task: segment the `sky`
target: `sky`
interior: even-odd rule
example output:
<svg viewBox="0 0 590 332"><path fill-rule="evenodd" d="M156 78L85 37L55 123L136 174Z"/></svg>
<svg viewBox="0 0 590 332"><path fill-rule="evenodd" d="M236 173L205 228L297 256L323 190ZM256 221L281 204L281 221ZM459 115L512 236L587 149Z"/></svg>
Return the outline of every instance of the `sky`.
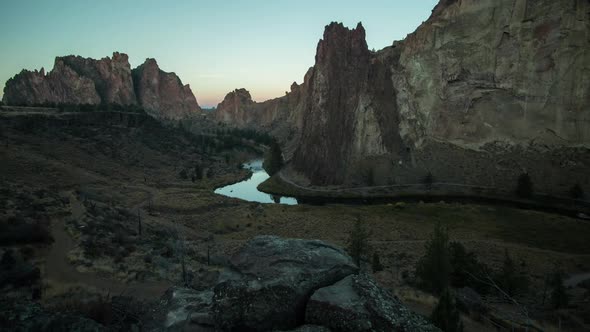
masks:
<svg viewBox="0 0 590 332"><path fill-rule="evenodd" d="M227 93L237 88L247 88L255 101L262 101L284 95L293 82L301 83L306 70L313 65L316 47L326 25L335 20L351 28L361 21L366 29L368 47L378 50L404 38L428 18L438 0L297 0L202 1L197 0L0 0L0 96L6 81L23 69L35 70L43 67L48 71L53 68L54 57L73 54L96 59L111 56L114 50L128 54L132 69L148 58L155 58L162 70L176 73L185 85L189 83L200 105L204 107L216 106Z"/></svg>

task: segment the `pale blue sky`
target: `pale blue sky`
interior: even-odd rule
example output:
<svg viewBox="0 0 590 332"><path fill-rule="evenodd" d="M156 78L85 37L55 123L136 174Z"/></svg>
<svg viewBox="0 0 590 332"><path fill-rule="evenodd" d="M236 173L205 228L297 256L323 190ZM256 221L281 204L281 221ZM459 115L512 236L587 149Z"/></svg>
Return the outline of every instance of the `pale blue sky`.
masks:
<svg viewBox="0 0 590 332"><path fill-rule="evenodd" d="M5 81L24 68L32 70L44 67L48 72L52 67L55 56L73 54L95 58L110 56L113 51L128 53L132 67L139 65L148 57L156 58L162 70L176 72L184 83L190 84L200 105L215 106L230 90L243 87L251 92L255 100L260 101L284 95L293 81L301 82L306 71L314 62L315 49L326 25L333 21L343 22L346 26L353 27L361 20L366 30L369 48L379 49L391 45L392 41L402 39L428 17L437 0L355 0L272 0L227 1L151 0L0 0L0 91L4 86Z"/></svg>

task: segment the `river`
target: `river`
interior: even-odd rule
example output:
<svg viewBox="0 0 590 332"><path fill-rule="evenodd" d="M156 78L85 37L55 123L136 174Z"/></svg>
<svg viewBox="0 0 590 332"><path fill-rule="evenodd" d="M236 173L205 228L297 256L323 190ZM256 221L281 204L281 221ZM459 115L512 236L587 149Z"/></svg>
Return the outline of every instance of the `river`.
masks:
<svg viewBox="0 0 590 332"><path fill-rule="evenodd" d="M253 173L250 178L233 184L218 188L214 192L217 194L253 202L266 203L273 203L289 205L294 205L298 204L297 199L290 197L283 197L272 195L262 192L257 189L258 185L266 180L270 177L266 171L262 167L263 159L255 159L243 164L244 168L249 170Z"/></svg>

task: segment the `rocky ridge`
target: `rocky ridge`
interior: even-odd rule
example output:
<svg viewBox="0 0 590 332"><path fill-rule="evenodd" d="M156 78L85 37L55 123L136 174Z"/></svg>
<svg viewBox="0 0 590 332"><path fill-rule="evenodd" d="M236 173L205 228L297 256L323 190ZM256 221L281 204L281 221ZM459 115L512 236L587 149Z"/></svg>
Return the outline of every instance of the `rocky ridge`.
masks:
<svg viewBox="0 0 590 332"><path fill-rule="evenodd" d="M179 78L173 73L167 73L160 70L155 60L149 59L143 64L132 71L126 54L115 52L112 57L106 57L99 60L77 56L56 57L53 70L46 74L44 69L32 71L24 70L7 81L4 90L3 102L8 105L26 106L67 104L80 105L86 104L91 105L140 105L157 117L170 118L180 118L201 110L189 86L183 85Z"/></svg>
<svg viewBox="0 0 590 332"><path fill-rule="evenodd" d="M228 266L212 289L200 291L175 288L168 291L158 316L154 316L150 328L171 330L272 331L284 330L303 331L387 331L397 330L418 331L440 331L420 317L412 313L396 298L380 287L366 274L357 274L358 270L349 256L340 249L317 240L285 239L274 236L260 236L251 240L232 257ZM344 293L333 293L333 287L342 289ZM349 301L353 297L355 301L352 306ZM329 301L330 305L325 305L323 301Z"/></svg>

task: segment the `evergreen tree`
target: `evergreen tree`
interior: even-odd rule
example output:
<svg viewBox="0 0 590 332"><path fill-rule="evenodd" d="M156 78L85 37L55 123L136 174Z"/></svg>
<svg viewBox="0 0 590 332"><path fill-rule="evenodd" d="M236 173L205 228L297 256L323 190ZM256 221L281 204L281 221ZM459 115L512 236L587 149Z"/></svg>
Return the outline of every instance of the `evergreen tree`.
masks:
<svg viewBox="0 0 590 332"><path fill-rule="evenodd" d="M423 178L423 183L429 188L431 188L433 183L434 183L434 177L431 172L427 172L429 173Z"/></svg>
<svg viewBox="0 0 590 332"><path fill-rule="evenodd" d="M361 221L358 216L351 231L350 230L348 241L348 251L351 256L359 268L361 267L361 260L368 250L368 239L370 235L369 232Z"/></svg>
<svg viewBox="0 0 590 332"><path fill-rule="evenodd" d="M271 144L270 148L266 155L264 162L264 167L268 174L272 176L278 172L282 168L283 164L282 152L279 144L275 140Z"/></svg>
<svg viewBox="0 0 590 332"><path fill-rule="evenodd" d="M464 328L461 320L459 311L457 308L455 299L449 289L445 288L441 295L441 296L437 305L434 309L431 315L431 319L433 324L445 332L462 332Z"/></svg>
<svg viewBox="0 0 590 332"><path fill-rule="evenodd" d="M502 269L496 278L498 284L500 288L510 296L512 297L516 295L521 292L526 291L528 287L528 281L526 277L520 275L513 260L509 254L507 250L506 250Z"/></svg>
<svg viewBox="0 0 590 332"><path fill-rule="evenodd" d="M201 180L203 177L203 170L200 164L196 164L194 168L194 173L196 180Z"/></svg>
<svg viewBox="0 0 590 332"><path fill-rule="evenodd" d="M571 189L570 192L570 196L574 199L584 199L585 195L583 190L579 184L575 184Z"/></svg>
<svg viewBox="0 0 590 332"><path fill-rule="evenodd" d="M443 228L439 222L435 227L432 237L425 245L426 253L419 261L416 271L416 276L420 279L419 283L422 288L435 294L439 294L449 286L451 267L449 255L449 239L447 230Z"/></svg>
<svg viewBox="0 0 590 332"><path fill-rule="evenodd" d="M569 300L569 296L564 285L563 278L563 273L560 271L555 271L550 279L550 286L552 287L551 298L551 302L554 308L557 309L567 307Z"/></svg>
<svg viewBox="0 0 590 332"><path fill-rule="evenodd" d="M528 173L524 173L519 176L517 183L516 194L518 197L525 198L531 198L533 194L533 187L531 179Z"/></svg>

